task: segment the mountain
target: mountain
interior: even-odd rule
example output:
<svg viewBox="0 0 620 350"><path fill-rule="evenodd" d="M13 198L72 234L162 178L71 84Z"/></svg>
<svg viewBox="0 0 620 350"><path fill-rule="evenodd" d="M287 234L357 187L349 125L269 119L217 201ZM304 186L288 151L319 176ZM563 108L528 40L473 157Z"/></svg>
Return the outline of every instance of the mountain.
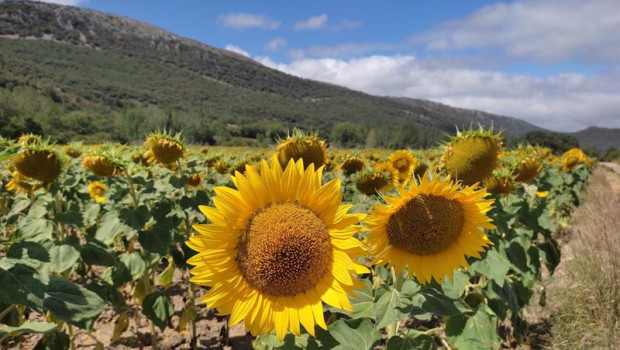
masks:
<svg viewBox="0 0 620 350"><path fill-rule="evenodd" d="M594 148L601 152L604 152L610 148L620 149L620 129L616 128L589 127L583 130L571 134L579 140L580 147L589 147Z"/></svg>
<svg viewBox="0 0 620 350"><path fill-rule="evenodd" d="M16 130L36 130L62 141L84 139L88 141L116 140L129 141L142 139L145 132L157 128L181 129L190 141L226 144L261 144L293 127L319 131L321 135L344 145L370 144L383 147L432 146L447 133L453 133L455 129L479 124L505 130L504 134L517 136L529 131L542 129L520 120L477 111L454 108L425 100L373 96L330 84L299 78L264 66L246 57L179 36L142 22L85 9L37 2L3 1L0 5L0 133L7 135Z"/></svg>

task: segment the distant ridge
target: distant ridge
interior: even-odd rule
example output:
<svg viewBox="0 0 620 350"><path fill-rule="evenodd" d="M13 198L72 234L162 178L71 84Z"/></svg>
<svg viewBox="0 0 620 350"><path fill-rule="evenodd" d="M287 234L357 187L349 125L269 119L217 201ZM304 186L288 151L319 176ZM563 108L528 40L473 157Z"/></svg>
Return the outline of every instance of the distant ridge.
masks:
<svg viewBox="0 0 620 350"><path fill-rule="evenodd" d="M571 134L578 138L578 140L581 147L589 147L594 148L601 152L604 152L610 148L615 148L620 149L620 129L616 128L589 127L585 129Z"/></svg>
<svg viewBox="0 0 620 350"><path fill-rule="evenodd" d="M410 146L434 144L443 133L453 133L455 128L479 124L504 130L507 135L519 136L529 131L543 129L518 119L477 111L455 108L426 100L374 96L334 85L296 77L264 66L244 56L181 37L143 22L86 9L38 2L7 1L0 3L0 87L7 94L27 94L28 90L51 99L58 107L59 120L66 113L82 111L89 115L106 114L107 122L100 125L96 117L92 124L93 132L87 135L80 131L68 130L65 138L78 139L82 136L122 138L133 137L114 134L113 128L130 124L127 114L137 108L143 108L143 125L154 126L170 123L190 132L214 133L219 141L232 138L258 139L272 129L298 127L317 131L328 137L337 123L349 123L365 133L376 130L377 146L400 146L389 142L393 135L407 127L416 128L420 139L412 137ZM59 126L43 117L34 116L36 122L41 124L44 132L53 133Z"/></svg>

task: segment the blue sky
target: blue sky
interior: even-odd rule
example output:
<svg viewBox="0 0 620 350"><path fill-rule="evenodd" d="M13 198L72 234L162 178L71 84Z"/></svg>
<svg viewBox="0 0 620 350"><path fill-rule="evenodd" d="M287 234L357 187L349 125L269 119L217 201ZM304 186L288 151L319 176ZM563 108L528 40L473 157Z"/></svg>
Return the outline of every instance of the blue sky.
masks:
<svg viewBox="0 0 620 350"><path fill-rule="evenodd" d="M537 125L560 131L575 131L590 125L620 128L620 34L620 0L518 0L505 2L491 1L365 1L347 0L335 1L205 1L48 0L52 2L71 4L137 19L210 45L235 51L268 66L296 75L337 84L374 94L423 98L455 106L482 110L523 119Z"/></svg>

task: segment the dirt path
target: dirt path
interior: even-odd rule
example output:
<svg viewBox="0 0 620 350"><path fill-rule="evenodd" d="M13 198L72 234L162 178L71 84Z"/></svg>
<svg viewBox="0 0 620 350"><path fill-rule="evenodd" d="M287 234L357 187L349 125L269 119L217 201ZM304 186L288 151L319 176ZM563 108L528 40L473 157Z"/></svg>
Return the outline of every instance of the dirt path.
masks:
<svg viewBox="0 0 620 350"><path fill-rule="evenodd" d="M561 262L553 275L543 281L526 312L532 331L530 342L531 349L620 349L620 268L620 166L612 163L602 163L593 173L581 204L571 216L571 223L564 231Z"/></svg>

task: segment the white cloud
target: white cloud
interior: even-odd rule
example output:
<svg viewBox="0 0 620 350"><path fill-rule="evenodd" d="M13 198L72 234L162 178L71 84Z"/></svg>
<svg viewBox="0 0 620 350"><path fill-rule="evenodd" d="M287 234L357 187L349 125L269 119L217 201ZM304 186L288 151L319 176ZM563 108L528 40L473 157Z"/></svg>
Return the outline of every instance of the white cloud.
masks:
<svg viewBox="0 0 620 350"><path fill-rule="evenodd" d="M286 40L283 38L278 37L272 39L265 45L264 50L272 52L275 52L279 50L283 47L286 46Z"/></svg>
<svg viewBox="0 0 620 350"><path fill-rule="evenodd" d="M228 27L240 29L253 28L272 29L276 29L280 26L280 22L263 15L244 13L228 13L230 14L220 15L218 19L218 23L224 27Z"/></svg>
<svg viewBox="0 0 620 350"><path fill-rule="evenodd" d="M402 45L385 43L372 42L368 43L345 43L331 46L323 45L316 45L304 48L295 49L289 50L289 56L298 59L303 58L308 56L313 57L340 57L360 55L363 54L378 50L387 51L395 50L403 47Z"/></svg>
<svg viewBox="0 0 620 350"><path fill-rule="evenodd" d="M242 55L246 57L250 57L250 54L246 51L235 45L229 44L228 43L225 47L226 50Z"/></svg>
<svg viewBox="0 0 620 350"><path fill-rule="evenodd" d="M37 1L52 3L63 5L76 6L88 2L88 0L39 0Z"/></svg>
<svg viewBox="0 0 620 350"><path fill-rule="evenodd" d="M319 15L311 17L305 20L297 22L293 25L293 30L310 30L323 29L335 31L354 29L362 26L364 24L362 22L347 20L346 19L341 21L336 25L332 25L328 24L328 15L324 13Z"/></svg>
<svg viewBox="0 0 620 350"><path fill-rule="evenodd" d="M349 59L324 58L320 59L299 59L287 64L275 62L266 57L255 57L263 64L297 76L328 82L378 95L401 96L433 100L457 107L476 109L498 114L519 118L552 130L565 131L574 131L591 125L607 127L620 127L618 112L620 108L620 69L615 69L599 75L561 74L548 77L538 77L478 69L456 68L449 66L440 66L435 62L421 60L411 56L401 55L397 56L373 56Z"/></svg>
<svg viewBox="0 0 620 350"><path fill-rule="evenodd" d="M317 29L325 27L327 23L327 18L328 20L327 14L324 13L319 15L311 17L305 20L297 22L293 25L293 30L298 30Z"/></svg>
<svg viewBox="0 0 620 350"><path fill-rule="evenodd" d="M433 29L413 36L412 41L416 43L422 43L432 50L485 49L498 49L505 55L509 57L545 62L559 62L567 59L600 62L620 62L620 2L616 0L522 0L509 3L498 3L484 7L463 19L447 21Z"/></svg>

